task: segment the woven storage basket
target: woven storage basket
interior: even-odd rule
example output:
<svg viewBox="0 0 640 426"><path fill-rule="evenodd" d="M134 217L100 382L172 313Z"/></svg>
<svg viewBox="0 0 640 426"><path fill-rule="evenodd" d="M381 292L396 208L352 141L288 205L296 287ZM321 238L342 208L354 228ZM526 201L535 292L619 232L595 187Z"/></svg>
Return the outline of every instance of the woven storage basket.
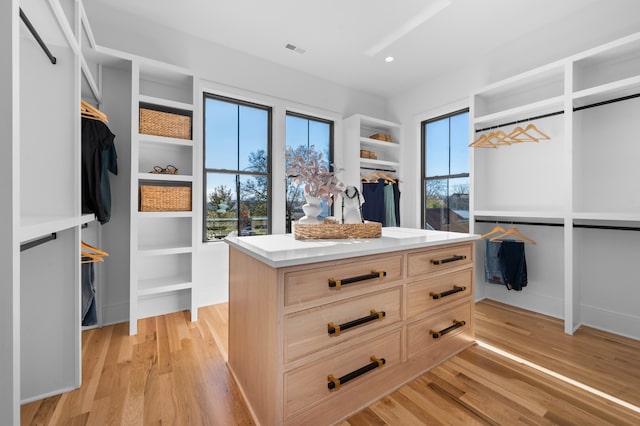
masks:
<svg viewBox="0 0 640 426"><path fill-rule="evenodd" d="M191 117L187 115L183 115L155 110L146 108L140 107L139 128L139 133L144 134L191 140Z"/></svg>
<svg viewBox="0 0 640 426"><path fill-rule="evenodd" d="M336 239L359 238L377 238L381 237L381 223L368 221L361 224L342 224L335 222L324 222L317 224L304 224L294 223L294 235L295 239Z"/></svg>
<svg viewBox="0 0 640 426"><path fill-rule="evenodd" d="M370 136L371 140L372 139L389 142L392 142L392 138L391 135L382 133L377 133Z"/></svg>
<svg viewBox="0 0 640 426"><path fill-rule="evenodd" d="M140 185L140 211L145 212L189 211L191 211L191 187L185 186L171 186L149 185Z"/></svg>

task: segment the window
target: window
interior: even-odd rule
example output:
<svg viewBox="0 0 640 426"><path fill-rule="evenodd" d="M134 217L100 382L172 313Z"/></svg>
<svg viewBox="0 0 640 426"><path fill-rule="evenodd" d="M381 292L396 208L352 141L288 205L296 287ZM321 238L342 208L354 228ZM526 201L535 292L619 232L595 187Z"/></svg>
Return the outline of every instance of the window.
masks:
<svg viewBox="0 0 640 426"><path fill-rule="evenodd" d="M333 122L300 114L291 112L287 112L286 121L286 145L294 150L300 146L311 148L316 151L322 152L324 158L327 162L328 167L333 160ZM305 202L303 194L303 188L295 184L288 177L286 189L286 231L291 233L291 221L299 219L303 215L302 206ZM331 215L331 210L324 199L322 203L323 212L317 217L322 218Z"/></svg>
<svg viewBox="0 0 640 426"><path fill-rule="evenodd" d="M430 229L460 232L469 232L469 158L468 151L469 115L468 109L422 122L423 174L422 198L423 202L423 225L425 229Z"/></svg>
<svg viewBox="0 0 640 426"><path fill-rule="evenodd" d="M271 225L270 217L271 147L271 108L264 106L209 94L204 94L204 186L205 190L203 240L208 241L220 239L235 231L240 235L269 234Z"/></svg>

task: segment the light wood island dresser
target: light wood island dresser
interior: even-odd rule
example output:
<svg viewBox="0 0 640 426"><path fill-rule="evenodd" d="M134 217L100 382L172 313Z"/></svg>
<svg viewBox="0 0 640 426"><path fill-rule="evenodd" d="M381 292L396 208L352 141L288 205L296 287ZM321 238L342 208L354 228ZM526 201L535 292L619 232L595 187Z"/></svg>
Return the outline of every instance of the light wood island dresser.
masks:
<svg viewBox="0 0 640 426"><path fill-rule="evenodd" d="M228 365L257 423L263 425L328 425L341 421L474 343L473 300L474 235L402 228L383 228L382 238L355 240L295 240L291 234L226 238L229 247L229 342Z"/></svg>

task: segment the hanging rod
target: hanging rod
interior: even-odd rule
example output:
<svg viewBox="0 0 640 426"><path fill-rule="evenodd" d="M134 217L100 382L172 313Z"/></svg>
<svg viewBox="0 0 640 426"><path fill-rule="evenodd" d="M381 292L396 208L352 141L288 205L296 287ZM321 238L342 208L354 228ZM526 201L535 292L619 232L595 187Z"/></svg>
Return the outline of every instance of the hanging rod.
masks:
<svg viewBox="0 0 640 426"><path fill-rule="evenodd" d="M518 120L506 123L496 125L488 127L482 129L474 130L477 132L481 132L497 128L511 125L516 124L523 122L549 117L557 115L564 114L564 111L558 111L554 112L545 114Z"/></svg>
<svg viewBox="0 0 640 426"><path fill-rule="evenodd" d="M574 224L573 227L576 228L597 229L612 230L635 231L640 231L640 227L636 227L605 225L598 225L578 224Z"/></svg>
<svg viewBox="0 0 640 426"><path fill-rule="evenodd" d="M45 243L56 239L58 234L54 233L49 234L51 235L46 236L30 241L21 244L20 249L21 252L35 247Z"/></svg>
<svg viewBox="0 0 640 426"><path fill-rule="evenodd" d="M475 130L476 133L486 131L497 128L534 120L538 119L545 118L557 115L564 114L564 111L558 111L550 113L527 118L496 125L480 129ZM596 107L640 97L640 93L636 93L638 94L634 94L599 102L578 107L574 107L573 110L575 112L586 109Z"/></svg>
<svg viewBox="0 0 640 426"><path fill-rule="evenodd" d="M554 223L540 222L520 221L498 220L493 220L475 219L475 222L480 223L493 223L491 224L501 223L517 225L524 225L543 226L564 227L564 223Z"/></svg>
<svg viewBox="0 0 640 426"><path fill-rule="evenodd" d="M629 95L609 100L595 103L579 107L577 107L573 108L573 112L578 111L594 107L596 107L613 103L627 100L635 98L640 97L640 93L636 93L636 94Z"/></svg>
<svg viewBox="0 0 640 426"><path fill-rule="evenodd" d="M494 220L474 219L478 223L489 223L493 224L500 223L504 223L516 225L528 225L541 226L564 227L564 223L554 223L536 222L520 221L498 220ZM593 229L612 230L635 231L640 231L640 227L621 226L605 225L574 224L573 223L573 228Z"/></svg>
<svg viewBox="0 0 640 426"><path fill-rule="evenodd" d="M46 45L21 8L20 7L19 13L22 20L30 31L51 62L54 66L57 62L57 58L53 56L51 52Z"/></svg>
<svg viewBox="0 0 640 426"><path fill-rule="evenodd" d="M389 172L396 173L396 170L392 169L375 168L367 167L360 167L360 169L371 170L376 171Z"/></svg>

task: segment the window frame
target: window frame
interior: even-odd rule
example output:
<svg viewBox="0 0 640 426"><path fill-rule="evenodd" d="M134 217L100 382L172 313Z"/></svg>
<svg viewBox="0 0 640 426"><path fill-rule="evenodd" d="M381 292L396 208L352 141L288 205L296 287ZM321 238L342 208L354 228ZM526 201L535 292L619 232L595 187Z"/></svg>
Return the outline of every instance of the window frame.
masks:
<svg viewBox="0 0 640 426"><path fill-rule="evenodd" d="M273 131L273 107L271 106L245 100L203 91L202 106L202 119L202 168L203 172L202 179L202 202L202 239L203 243L219 242L223 240L210 240L207 236L207 181L209 173L225 174L239 176L265 176L267 180L266 184L267 192L267 234L271 234L272 230L272 173ZM212 99L237 105L260 109L267 112L267 169L266 173L226 169L206 168L206 142L207 138L206 133L206 103L207 99ZM236 181L236 196L240 204L240 196L238 183ZM237 227L239 227L239 209L236 216Z"/></svg>
<svg viewBox="0 0 640 426"><path fill-rule="evenodd" d="M285 135L286 133L286 118L290 116L311 121L328 124L329 126L329 155L328 162L330 171L335 171L333 166L334 162L334 156L335 152L334 148L335 134L335 121L333 120L297 112L287 109L285 112ZM286 214L286 204L288 200L287 195L288 186L285 184L284 192L285 212L285 230L289 229ZM329 208L330 215L333 215L333 203ZM285 137L284 147L289 146ZM309 137L307 137L307 147L309 147ZM285 161L285 168L286 166L286 159Z"/></svg>
<svg viewBox="0 0 640 426"><path fill-rule="evenodd" d="M470 113L470 107L465 107L460 109L431 118L420 121L421 161L421 218L421 228L426 230L426 187L428 182L434 180L452 179L465 177L470 179L470 165L468 165L469 172L428 177L426 167L426 153L427 149L426 132L427 124L450 118L459 115L466 113ZM449 137L449 167L451 162L451 137Z"/></svg>

